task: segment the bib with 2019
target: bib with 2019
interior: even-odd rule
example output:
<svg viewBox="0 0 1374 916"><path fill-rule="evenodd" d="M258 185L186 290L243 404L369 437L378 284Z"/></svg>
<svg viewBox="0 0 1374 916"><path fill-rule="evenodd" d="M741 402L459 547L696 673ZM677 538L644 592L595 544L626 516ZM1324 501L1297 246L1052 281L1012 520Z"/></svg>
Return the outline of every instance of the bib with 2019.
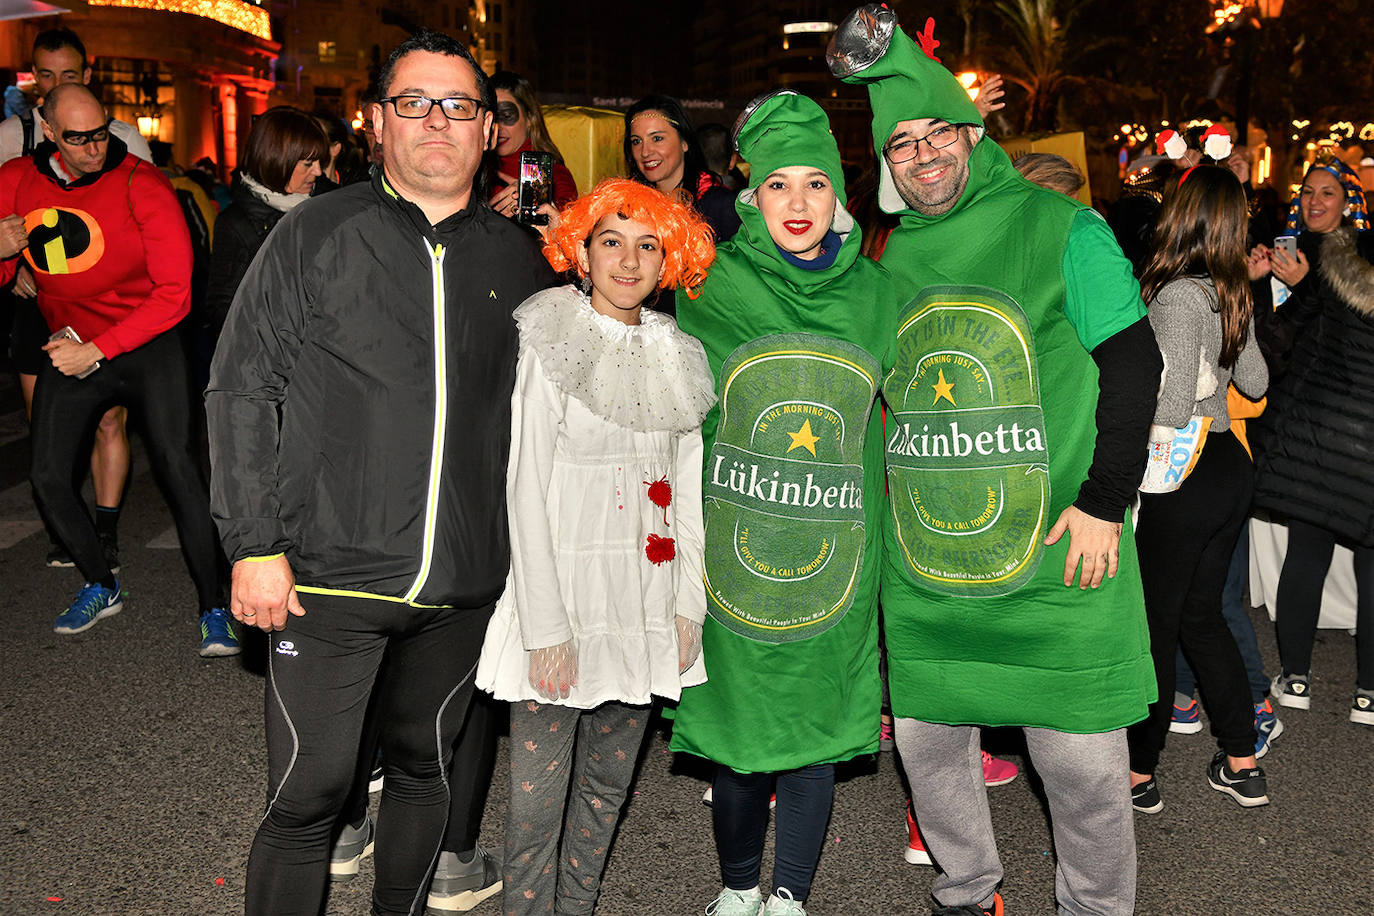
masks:
<svg viewBox="0 0 1374 916"><path fill-rule="evenodd" d="M780 334L756 339L740 346L725 360L720 373L718 433L705 467L705 571L709 612L719 623L738 634L761 642L782 643L811 638L838 624L853 603L863 563L865 535L862 451L865 433L882 370L877 360L863 349L843 341L811 334Z"/></svg>
<svg viewBox="0 0 1374 916"><path fill-rule="evenodd" d="M885 455L894 532L905 571L913 581L936 592L960 596L997 596L1011 593L1033 578L1042 557L1050 497L1047 446L1034 341L1024 312L1010 296L984 287L943 286L925 288L903 312L898 325L895 366L884 381L883 392L890 409L885 432Z"/></svg>

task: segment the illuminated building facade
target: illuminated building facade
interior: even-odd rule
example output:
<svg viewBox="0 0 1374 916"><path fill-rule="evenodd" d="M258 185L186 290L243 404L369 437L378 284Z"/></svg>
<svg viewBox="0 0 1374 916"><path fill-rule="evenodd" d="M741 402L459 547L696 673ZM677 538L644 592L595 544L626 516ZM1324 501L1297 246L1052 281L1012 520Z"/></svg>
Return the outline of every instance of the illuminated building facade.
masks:
<svg viewBox="0 0 1374 916"><path fill-rule="evenodd" d="M86 45L92 68L92 85L112 116L136 125L147 139L170 142L174 161L186 166L208 155L227 172L236 164L239 145L246 135L253 115L265 109L272 84L271 64L278 52L267 11L244 0L88 0L69 4L72 12L0 23L0 49L6 49L11 68L27 71L33 38L44 29L60 26L74 30Z"/></svg>

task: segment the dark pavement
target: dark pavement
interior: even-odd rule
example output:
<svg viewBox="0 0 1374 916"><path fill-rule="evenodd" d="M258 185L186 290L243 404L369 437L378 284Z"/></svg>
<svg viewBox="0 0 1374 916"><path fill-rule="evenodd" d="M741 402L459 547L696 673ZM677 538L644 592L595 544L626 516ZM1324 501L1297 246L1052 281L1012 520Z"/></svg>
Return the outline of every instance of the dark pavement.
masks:
<svg viewBox="0 0 1374 916"><path fill-rule="evenodd" d="M3 766L0 770L0 914L230 914L240 911L247 851L266 797L261 678L245 659L200 660L194 596L161 496L140 460L121 523L126 600L123 612L76 636L58 636L50 625L81 584L77 572L44 567L46 549L25 481L28 454L17 390L8 374L0 383L0 582ZM1206 785L1205 768L1213 746L1207 735L1172 736L1158 774L1167 809L1158 817L1138 816L1139 913L1292 916L1369 913L1374 878L1374 730L1346 721L1354 675L1353 641L1345 631L1321 631L1316 650L1311 711L1280 710L1286 729L1265 761L1273 804L1245 811ZM648 745L636 792L612 851L599 913L612 914L698 914L719 888L708 810L700 804L702 769L669 756L661 729ZM926 913L932 870L904 864L903 793L892 754L846 767L808 912L818 914ZM1009 915L1053 913L1053 858L1045 810L1033 779L1025 777L989 792L1007 876L1002 890ZM372 867L365 861L360 879L334 889L329 914L366 914ZM506 787L498 779L489 802L483 841L499 849ZM987 745L1025 764L1015 733L994 733ZM1275 661L1273 631L1262 610L1254 612L1267 662ZM500 912L493 899L472 912L481 916Z"/></svg>

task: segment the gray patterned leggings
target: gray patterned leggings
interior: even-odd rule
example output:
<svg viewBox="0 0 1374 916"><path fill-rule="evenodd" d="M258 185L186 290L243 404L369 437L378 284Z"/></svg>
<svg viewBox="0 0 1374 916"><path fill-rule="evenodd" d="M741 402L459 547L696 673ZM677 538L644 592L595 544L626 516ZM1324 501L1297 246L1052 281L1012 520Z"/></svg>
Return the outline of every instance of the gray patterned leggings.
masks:
<svg viewBox="0 0 1374 916"><path fill-rule="evenodd" d="M590 711L524 700L511 704L510 727L511 780L504 867L503 912L509 916L533 914L592 914L595 906L608 849L631 783L639 751L645 738L650 707L608 702Z"/></svg>

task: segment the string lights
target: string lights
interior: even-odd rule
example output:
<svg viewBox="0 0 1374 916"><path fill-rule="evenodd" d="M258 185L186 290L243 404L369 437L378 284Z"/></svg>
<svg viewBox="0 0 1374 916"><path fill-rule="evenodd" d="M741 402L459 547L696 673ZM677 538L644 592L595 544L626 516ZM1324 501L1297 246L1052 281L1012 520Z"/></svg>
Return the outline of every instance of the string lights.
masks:
<svg viewBox="0 0 1374 916"><path fill-rule="evenodd" d="M267 41L271 40L270 21L267 11L242 0L88 0L90 6L113 7L189 14L212 20Z"/></svg>

